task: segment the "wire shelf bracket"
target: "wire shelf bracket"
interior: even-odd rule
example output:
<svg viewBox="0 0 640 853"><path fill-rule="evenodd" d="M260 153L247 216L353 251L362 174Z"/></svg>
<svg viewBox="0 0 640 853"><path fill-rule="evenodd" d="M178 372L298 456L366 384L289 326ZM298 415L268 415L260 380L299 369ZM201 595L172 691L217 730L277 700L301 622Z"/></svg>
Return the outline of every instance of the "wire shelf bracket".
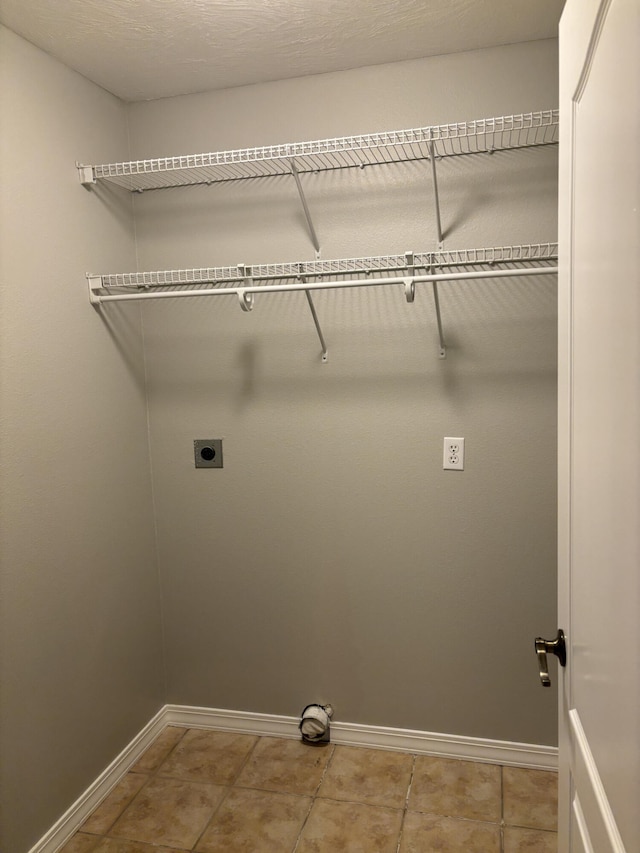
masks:
<svg viewBox="0 0 640 853"><path fill-rule="evenodd" d="M446 359L446 347L444 339L438 290L437 280L433 280L432 283L434 304L436 316L439 340L439 359Z"/></svg>
<svg viewBox="0 0 640 853"><path fill-rule="evenodd" d="M290 163L291 173L294 177L305 217L307 222L308 227L312 243L314 247L317 261L320 257L320 245L310 212L306 199L295 160L291 159Z"/></svg>
<svg viewBox="0 0 640 853"><path fill-rule="evenodd" d="M309 290L305 290L305 293L310 310L321 345L321 359L322 363L326 364L328 360L328 353L325 341L319 322L313 299Z"/></svg>
<svg viewBox="0 0 640 853"><path fill-rule="evenodd" d="M441 220L439 197L437 175L435 150L433 140L429 144L429 152L431 164L435 207L436 229L438 245L441 250L443 247L443 236Z"/></svg>

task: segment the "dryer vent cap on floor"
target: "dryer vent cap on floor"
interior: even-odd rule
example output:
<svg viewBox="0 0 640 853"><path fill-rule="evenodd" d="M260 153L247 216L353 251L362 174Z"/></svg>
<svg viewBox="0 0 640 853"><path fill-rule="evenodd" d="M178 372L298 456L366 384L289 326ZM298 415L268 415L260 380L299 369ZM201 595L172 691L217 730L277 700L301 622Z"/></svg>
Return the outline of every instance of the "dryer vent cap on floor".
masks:
<svg viewBox="0 0 640 853"><path fill-rule="evenodd" d="M328 743L330 739L330 720L333 714L333 710L331 705L310 704L305 707L302 713L299 726L301 733L303 742L313 744Z"/></svg>

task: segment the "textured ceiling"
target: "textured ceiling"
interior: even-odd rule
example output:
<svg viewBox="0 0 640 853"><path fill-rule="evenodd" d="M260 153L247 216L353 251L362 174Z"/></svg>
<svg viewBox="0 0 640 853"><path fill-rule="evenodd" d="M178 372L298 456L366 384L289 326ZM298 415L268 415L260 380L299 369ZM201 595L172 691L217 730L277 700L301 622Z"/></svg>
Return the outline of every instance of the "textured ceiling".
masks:
<svg viewBox="0 0 640 853"><path fill-rule="evenodd" d="M0 22L107 90L128 101L151 99L402 60L545 38L555 37L564 0L0 0Z"/></svg>

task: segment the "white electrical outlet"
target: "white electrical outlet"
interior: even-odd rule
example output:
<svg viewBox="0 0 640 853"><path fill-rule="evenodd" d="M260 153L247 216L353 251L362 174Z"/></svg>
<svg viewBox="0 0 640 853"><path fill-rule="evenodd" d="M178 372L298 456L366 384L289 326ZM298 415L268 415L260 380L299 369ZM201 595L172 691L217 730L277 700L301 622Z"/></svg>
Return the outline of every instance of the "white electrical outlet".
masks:
<svg viewBox="0 0 640 853"><path fill-rule="evenodd" d="M443 460L443 469L464 470L464 438L460 437L444 437Z"/></svg>

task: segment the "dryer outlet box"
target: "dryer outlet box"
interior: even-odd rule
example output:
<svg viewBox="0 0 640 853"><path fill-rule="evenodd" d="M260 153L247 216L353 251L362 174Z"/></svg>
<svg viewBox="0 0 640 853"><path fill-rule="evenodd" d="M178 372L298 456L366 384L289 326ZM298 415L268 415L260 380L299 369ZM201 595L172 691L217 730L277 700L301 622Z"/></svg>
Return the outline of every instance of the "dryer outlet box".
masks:
<svg viewBox="0 0 640 853"><path fill-rule="evenodd" d="M223 468L222 439L196 439L194 443L195 468Z"/></svg>

